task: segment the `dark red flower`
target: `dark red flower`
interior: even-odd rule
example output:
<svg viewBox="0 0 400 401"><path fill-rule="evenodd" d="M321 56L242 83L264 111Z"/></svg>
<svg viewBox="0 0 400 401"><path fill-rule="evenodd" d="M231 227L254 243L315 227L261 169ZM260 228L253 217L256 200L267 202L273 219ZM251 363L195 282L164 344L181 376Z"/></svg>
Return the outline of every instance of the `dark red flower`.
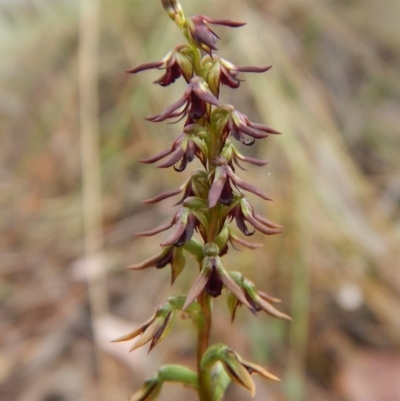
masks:
<svg viewBox="0 0 400 401"><path fill-rule="evenodd" d="M237 140L241 142L246 145L252 145L256 139L260 139L265 138L269 136L269 134L280 134L279 132L263 124L255 123L251 122L246 115L243 114L238 111L234 111L230 116L228 120L227 127L230 134ZM247 138L250 136L252 139Z"/></svg>
<svg viewBox="0 0 400 401"><path fill-rule="evenodd" d="M149 121L156 122L160 122L170 118L183 117L188 114L190 122L191 123L203 117L209 112L208 105L211 104L215 106L219 106L220 102L210 91L207 84L201 77L196 76L191 79L183 96L176 102L164 110L161 114L148 118Z"/></svg>
<svg viewBox="0 0 400 401"><path fill-rule="evenodd" d="M160 244L162 246L173 245L179 247L191 239L195 229L199 222L195 215L191 213L190 209L186 207L182 207L176 214L172 220L168 223L159 226L154 229L140 232L135 235L140 236L152 236L159 233L167 230L172 227L174 227L174 230L167 239Z"/></svg>
<svg viewBox="0 0 400 401"><path fill-rule="evenodd" d="M267 235L272 235L281 233L283 231L282 227L277 224L272 222L256 213L254 211L253 207L245 197L242 197L238 203L229 211L227 217L231 219L235 219L236 224L239 229L244 235L249 236L254 234L254 231L249 231L248 227L246 226L246 222L250 223L254 228L263 233Z"/></svg>
<svg viewBox="0 0 400 401"><path fill-rule="evenodd" d="M216 33L211 30L207 23L218 25L222 25L232 27L239 27L245 25L245 23L237 22L228 20L224 20L212 19L206 16L202 15L198 15L187 19L186 23L188 30L188 34L192 41L196 44L206 52L211 55L211 50L218 50L215 46L216 42L219 38Z"/></svg>
<svg viewBox="0 0 400 401"><path fill-rule="evenodd" d="M142 201L142 203L149 204L153 204L176 195L184 191L183 198L174 205L182 204L187 198L192 197L197 197L202 199L206 198L209 190L208 177L208 173L204 170L196 170L192 172L191 177L187 180L177 189L164 192L152 198Z"/></svg>
<svg viewBox="0 0 400 401"><path fill-rule="evenodd" d="M248 302L251 306L251 311L256 312L263 311L271 316L291 321L292 319L286 314L281 312L274 307L271 303L280 303L279 299L272 297L261 291L257 291L254 283L238 272L232 271L228 274L242 290ZM238 306L241 306L241 302L237 298L232 296L229 293L228 298L228 303L231 313L232 322L234 320L236 311Z"/></svg>
<svg viewBox="0 0 400 401"><path fill-rule="evenodd" d="M206 165L207 155L208 149L205 142L199 135L204 131L204 127L194 124L190 124L185 127L183 132L174 142L171 147L150 158L139 160L143 163L154 163L169 155L173 155L166 161L156 167L161 168L167 168L173 166L181 160L179 167L174 167L175 170L180 172L184 170L187 164L193 161L195 156L199 159L204 166Z"/></svg>
<svg viewBox="0 0 400 401"><path fill-rule="evenodd" d="M268 71L272 66L272 65L261 67L246 66L242 67L237 66L226 60L214 55L212 56L207 56L203 58L202 63L206 65L209 63L208 74L206 79L211 91L217 96L219 95L220 86L221 84L226 85L232 88L239 88L241 80L236 76L241 72L248 72L259 73Z"/></svg>
<svg viewBox="0 0 400 401"><path fill-rule="evenodd" d="M230 183L232 183L238 189L242 189L253 193L266 200L272 200L258 188L250 184L245 182L235 175L231 167L227 163L226 159L221 156L219 156L214 160L217 166L215 170L213 182L209 191L208 202L210 208L212 208L219 202L225 205L230 205L233 200L233 192Z"/></svg>
<svg viewBox="0 0 400 401"><path fill-rule="evenodd" d="M188 56L188 54L191 50L189 46L185 45L180 45L170 52L160 61L143 64L133 69L125 71L128 73L136 73L144 70L153 69L165 69L166 71L163 76L154 82L162 86L166 86L172 83L182 75L187 82L189 82L193 75L193 65L191 60Z"/></svg>
<svg viewBox="0 0 400 401"><path fill-rule="evenodd" d="M220 295L223 287L224 286L242 303L251 308L251 306L248 302L239 286L233 281L223 266L221 259L218 255L220 251L218 246L214 243L208 243L204 246L203 251L205 256L202 262L200 274L192 286L187 296L183 309L184 310L192 304L195 300L204 290L212 297L216 297Z"/></svg>
<svg viewBox="0 0 400 401"><path fill-rule="evenodd" d="M152 267L159 269L163 268L169 264L171 267L171 283L173 284L175 280L182 271L185 266L185 259L182 248L169 245L164 248L160 253L145 260L139 263L128 266L128 269L133 270L141 270Z"/></svg>
<svg viewBox="0 0 400 401"><path fill-rule="evenodd" d="M226 139L224 147L221 152L221 156L222 156L226 159L227 163L234 172L235 170L234 164L243 170L247 170L243 167L242 167L239 161L247 162L257 166L262 166L266 165L269 161L262 160L247 156L241 154L235 146L231 142L229 139Z"/></svg>
<svg viewBox="0 0 400 401"><path fill-rule="evenodd" d="M218 129L222 132L222 139L226 140L230 135L245 145L252 145L255 141L255 139L262 139L267 137L271 134L279 134L281 133L263 124L255 123L251 122L247 116L237 110L231 105L225 104L214 109L211 117L211 121L216 124Z"/></svg>

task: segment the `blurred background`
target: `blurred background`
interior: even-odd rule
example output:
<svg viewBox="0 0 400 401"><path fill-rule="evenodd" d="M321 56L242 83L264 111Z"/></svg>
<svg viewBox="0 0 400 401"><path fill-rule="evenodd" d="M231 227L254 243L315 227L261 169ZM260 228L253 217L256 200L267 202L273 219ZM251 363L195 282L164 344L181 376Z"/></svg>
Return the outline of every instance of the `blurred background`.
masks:
<svg viewBox="0 0 400 401"><path fill-rule="evenodd" d="M150 83L162 74L152 70L133 77L123 71L163 57L182 37L157 0L0 0L0 301L0 395L2 400L29 401L126 400L161 363L181 362L193 367L195 351L195 332L190 321L178 318L169 337L147 355L147 348L128 353L131 344L109 344L111 340L139 327L168 296L187 291L194 279L192 259L171 289L169 268L130 273L124 267L157 253L163 236L136 239L133 233L154 227L170 219L176 198L153 207L139 202L181 184L198 162L181 174L141 165L137 161L167 147L179 132L179 125L150 124L143 117L155 115L180 96L186 86L181 81L165 89ZM266 203L250 197L258 212L285 226L284 234L270 238L255 235L255 240L265 245L257 251L232 251L225 259L226 268L238 270L257 283L258 288L282 299L280 309L293 316L293 323L277 321L263 314L256 318L242 308L232 326L223 297L216 299L214 310L213 342L223 342L282 378L282 383L267 383L257 378L257 401L400 401L400 74L400 3L392 0L285 0L211 1L181 0L186 15L199 14L248 22L240 29L217 27L219 55L238 65L275 65L267 74L248 74L238 91L222 88L222 101L233 104L253 121L263 122L285 133L242 150L247 154L270 160L268 166L238 173L268 193L275 201ZM167 384L159 400L196 400L193 393ZM248 393L232 384L225 399L233 401L251 399Z"/></svg>

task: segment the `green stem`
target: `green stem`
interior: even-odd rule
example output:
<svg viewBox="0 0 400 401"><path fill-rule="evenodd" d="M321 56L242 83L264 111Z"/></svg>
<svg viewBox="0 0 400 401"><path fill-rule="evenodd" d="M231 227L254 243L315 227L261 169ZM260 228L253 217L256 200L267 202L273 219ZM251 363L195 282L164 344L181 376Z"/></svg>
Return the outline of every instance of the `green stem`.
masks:
<svg viewBox="0 0 400 401"><path fill-rule="evenodd" d="M197 299L199 303L202 311L203 317L202 323L198 325L197 371L198 369L199 390L198 392L200 401L212 401L214 397L212 384L210 378L209 371L201 369L201 359L208 347L212 321L211 306L211 298L204 290ZM208 173L215 171L214 158L220 154L220 142L218 137L211 127L207 127L210 135L208 142L209 147L208 152ZM213 242L220 231L219 209L218 205L210 210L210 216L207 234L207 242ZM189 40L193 50L193 62L194 70L196 75L205 78L201 63L201 54L198 48ZM203 125L208 125L204 120Z"/></svg>
<svg viewBox="0 0 400 401"><path fill-rule="evenodd" d="M221 150L221 146L219 138L216 132L209 126L209 130L210 138L209 136L208 159L208 167L209 173L212 173L215 169L214 159L220 154ZM207 242L214 242L214 241L220 230L220 206L218 203L215 207L210 210L210 214L209 225L207 235Z"/></svg>
<svg viewBox="0 0 400 401"><path fill-rule="evenodd" d="M201 59L201 54L199 50L196 46L191 43L190 43L192 46L193 64L195 73L195 75L205 78L202 76Z"/></svg>
<svg viewBox="0 0 400 401"><path fill-rule="evenodd" d="M213 401L213 391L207 372L201 369L201 359L205 352L208 348L209 344L209 340L211 328L212 319L211 310L211 300L209 295L204 291L200 295L198 299L200 306L202 310L204 319L202 324L198 328L198 340L197 359L197 363L199 386L199 397L200 401Z"/></svg>

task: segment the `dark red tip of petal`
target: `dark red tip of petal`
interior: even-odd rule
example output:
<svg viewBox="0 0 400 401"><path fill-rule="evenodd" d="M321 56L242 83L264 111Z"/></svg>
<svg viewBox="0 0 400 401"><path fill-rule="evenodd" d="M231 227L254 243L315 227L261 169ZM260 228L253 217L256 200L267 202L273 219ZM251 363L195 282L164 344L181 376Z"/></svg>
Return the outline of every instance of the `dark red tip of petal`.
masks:
<svg viewBox="0 0 400 401"><path fill-rule="evenodd" d="M178 194L183 191L179 188L179 189L167 191L160 194L152 198L147 199L142 201L142 203L147 204L153 204L168 198Z"/></svg>

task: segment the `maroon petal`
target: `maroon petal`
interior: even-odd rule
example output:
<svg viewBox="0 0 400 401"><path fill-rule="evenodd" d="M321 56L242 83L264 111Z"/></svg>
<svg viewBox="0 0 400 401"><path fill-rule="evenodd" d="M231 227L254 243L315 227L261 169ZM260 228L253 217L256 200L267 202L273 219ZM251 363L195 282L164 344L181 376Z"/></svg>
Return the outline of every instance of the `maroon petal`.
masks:
<svg viewBox="0 0 400 401"><path fill-rule="evenodd" d="M219 37L205 24L202 16L195 16L190 18L191 22L189 25L190 32L194 41L206 51L209 53L210 49L216 50L215 43Z"/></svg>
<svg viewBox="0 0 400 401"><path fill-rule="evenodd" d="M214 180L208 195L208 202L209 208L214 208L217 203L220 197L226 181L227 179L227 170L226 166L219 166L216 168Z"/></svg>
<svg viewBox="0 0 400 401"><path fill-rule="evenodd" d="M127 70L124 72L131 73L136 73L145 70L159 68L165 63L162 61L158 61L156 62L152 62L143 64L133 69Z"/></svg>
<svg viewBox="0 0 400 401"><path fill-rule="evenodd" d="M174 206L181 204L182 204L185 199L191 196L195 196L195 194L193 190L192 184L190 181L189 184L186 186L185 191L183 196Z"/></svg>
<svg viewBox="0 0 400 401"><path fill-rule="evenodd" d="M209 23L218 25L222 25L232 27L240 27L246 25L246 23L229 20L223 19L213 19L203 15L200 16L200 17Z"/></svg>
<svg viewBox="0 0 400 401"><path fill-rule="evenodd" d="M255 299L256 304L265 312L271 316L278 318L283 319L290 321L292 320L292 318L284 313L281 312L274 307L268 302L264 299L259 296Z"/></svg>
<svg viewBox="0 0 400 401"><path fill-rule="evenodd" d="M156 167L159 168L166 168L170 167L174 165L182 158L185 153L180 147L168 160L161 164Z"/></svg>
<svg viewBox="0 0 400 401"><path fill-rule="evenodd" d="M207 103L211 104L215 106L219 106L220 105L220 101L210 92L205 90L199 86L197 84L193 89L194 94L203 101Z"/></svg>
<svg viewBox="0 0 400 401"><path fill-rule="evenodd" d="M175 112L183 106L187 101L187 100L186 96L181 97L179 100L168 107L160 114L159 115L147 118L146 119L153 122L159 122L163 121L168 118L176 117L177 115ZM180 115L179 112L178 115Z"/></svg>
<svg viewBox="0 0 400 401"><path fill-rule="evenodd" d="M171 148L163 150L163 151L149 158L145 159L140 159L139 161L142 163L150 164L158 161L170 154L174 151L174 148L172 146Z"/></svg>
<svg viewBox="0 0 400 401"><path fill-rule="evenodd" d="M223 283L228 290L235 295L238 300L243 304L247 306L250 310L254 310L254 307L252 307L246 297L242 290L232 279L226 271L221 262L221 264L217 266L217 271L220 278Z"/></svg>
<svg viewBox="0 0 400 401"><path fill-rule="evenodd" d="M259 222L257 219L250 215L248 215L247 217L246 215L246 220L252 224L252 226L261 232L267 235L273 235L281 233L284 230L281 228L271 228Z"/></svg>
<svg viewBox="0 0 400 401"><path fill-rule="evenodd" d="M227 206L231 205L231 204L233 200L233 193L229 180L226 180L219 198L220 203Z"/></svg>
<svg viewBox="0 0 400 401"><path fill-rule="evenodd" d="M228 123L228 127L231 134L234 138L242 143L247 146L250 146L254 144L255 140L254 138L248 138L244 136L231 118L230 118Z"/></svg>
<svg viewBox="0 0 400 401"><path fill-rule="evenodd" d="M260 297L268 302L273 303L280 303L281 301L281 299L273 297L269 295L264 292L260 291L258 291L258 294Z"/></svg>
<svg viewBox="0 0 400 401"><path fill-rule="evenodd" d="M257 139L262 139L268 137L268 134L265 133L250 126L244 124L240 124L238 129L247 135Z"/></svg>
<svg viewBox="0 0 400 401"><path fill-rule="evenodd" d="M167 71L165 73L162 77L152 82L160 85L164 87L170 85L170 84L175 82L182 74L180 68L177 64L175 64L165 70Z"/></svg>
<svg viewBox="0 0 400 401"><path fill-rule="evenodd" d="M127 269L134 270L140 270L145 269L151 267L162 268L166 266L167 264L171 263L173 255L174 248L170 246L170 249L165 249L159 254L151 257L139 263L128 266Z"/></svg>
<svg viewBox="0 0 400 401"><path fill-rule="evenodd" d="M239 237L235 236L230 236L229 240L232 242L236 242L247 248L252 249L256 249L262 247L262 244L258 243L252 243L245 240Z"/></svg>
<svg viewBox="0 0 400 401"><path fill-rule="evenodd" d="M274 223L262 216L254 213L253 216L259 221L263 224L271 228L277 228L282 229L282 226L278 225L279 224Z"/></svg>
<svg viewBox="0 0 400 401"><path fill-rule="evenodd" d="M167 191L160 194L152 198L147 199L142 201L142 203L147 204L153 204L168 198L178 194L183 191L181 190L183 189L179 188L178 189Z"/></svg>
<svg viewBox="0 0 400 401"><path fill-rule="evenodd" d="M262 191L258 188L250 184L245 182L238 177L234 174L230 167L227 167L227 174L228 176L235 185L236 186L244 190L251 192L256 195L266 200L273 200L269 197Z"/></svg>
<svg viewBox="0 0 400 401"><path fill-rule="evenodd" d="M236 66L233 69L233 70L239 72L243 72L260 73L265 72L272 68L272 64L268 66L263 67L247 66L240 67Z"/></svg>
<svg viewBox="0 0 400 401"><path fill-rule="evenodd" d="M207 267L204 267L197 278L195 282L190 289L185 302L182 309L183 310L187 309L195 300L195 299L199 296L206 286L208 281L211 274L211 269Z"/></svg>
<svg viewBox="0 0 400 401"><path fill-rule="evenodd" d="M174 231L170 234L168 238L159 245L164 246L165 246L174 244L181 236L185 231L186 229L186 224L183 223L179 221L180 222L176 223Z"/></svg>
<svg viewBox="0 0 400 401"><path fill-rule="evenodd" d="M235 89L239 87L240 85L241 80L232 75L229 71L225 71L222 67L221 69L220 82L223 84Z"/></svg>
<svg viewBox="0 0 400 401"><path fill-rule="evenodd" d="M236 158L237 158L243 161L253 164L253 165L262 166L266 165L269 162L266 160L262 160L247 156L246 156L239 154L235 154ZM237 163L236 159L235 162Z"/></svg>
<svg viewBox="0 0 400 401"><path fill-rule="evenodd" d="M217 50L215 44L218 38L218 36L210 29L204 24L203 23L204 27L196 27L196 31L192 33L193 37L197 43L201 45L204 44L209 48L215 50Z"/></svg>
<svg viewBox="0 0 400 401"><path fill-rule="evenodd" d="M152 236L159 233L163 231L165 231L172 227L174 223L174 219L169 223L167 223L159 226L151 230L139 232L134 235L138 236Z"/></svg>
<svg viewBox="0 0 400 401"><path fill-rule="evenodd" d="M238 207L235 208L235 213L234 215L236 224L239 229L244 235L249 236L253 235L256 232L254 231L249 231L245 223L245 217L242 211L239 207Z"/></svg>
<svg viewBox="0 0 400 401"><path fill-rule="evenodd" d="M253 122L249 123L250 126L258 130L260 130L266 132L270 134L274 134L281 135L281 133L280 132L273 129L263 124L255 123L251 123Z"/></svg>

